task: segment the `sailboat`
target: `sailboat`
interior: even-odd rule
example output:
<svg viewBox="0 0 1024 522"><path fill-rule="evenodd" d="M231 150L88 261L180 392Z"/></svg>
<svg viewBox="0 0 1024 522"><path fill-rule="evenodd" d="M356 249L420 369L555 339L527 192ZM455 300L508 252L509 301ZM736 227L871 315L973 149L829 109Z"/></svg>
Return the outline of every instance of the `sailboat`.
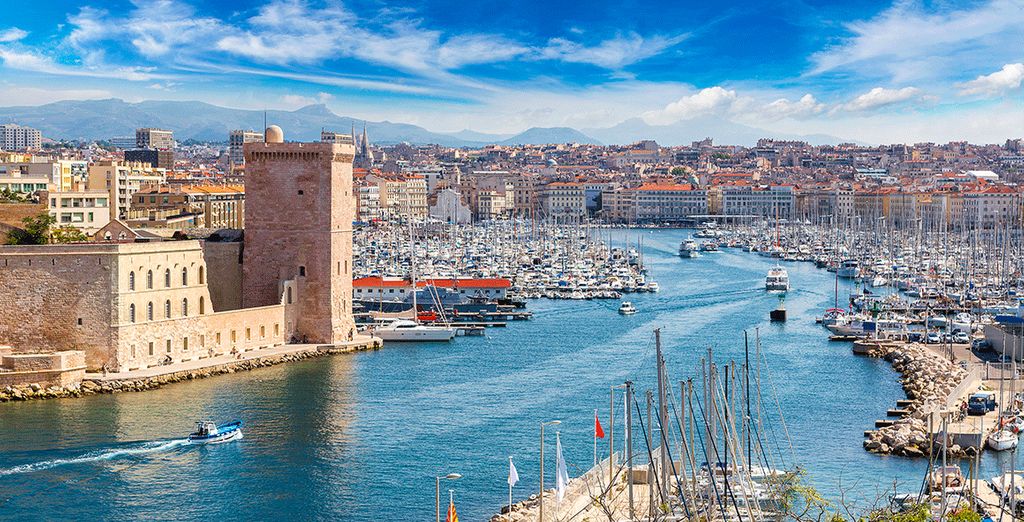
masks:
<svg viewBox="0 0 1024 522"><path fill-rule="evenodd" d="M416 256L414 240L410 221L410 264L413 319L398 319L384 324L373 329L373 334L385 341L398 342L418 342L427 341L444 342L451 341L456 335L456 329L447 324L443 325L426 325L419 323L417 300ZM444 307L438 307L442 312Z"/></svg>

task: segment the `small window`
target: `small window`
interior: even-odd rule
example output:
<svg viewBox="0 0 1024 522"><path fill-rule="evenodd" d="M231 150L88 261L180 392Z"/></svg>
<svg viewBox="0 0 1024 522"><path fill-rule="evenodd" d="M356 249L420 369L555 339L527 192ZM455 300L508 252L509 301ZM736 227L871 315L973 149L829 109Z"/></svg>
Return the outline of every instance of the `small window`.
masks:
<svg viewBox="0 0 1024 522"><path fill-rule="evenodd" d="M170 289L171 285L171 273L170 269L166 269L165 272L165 287Z"/></svg>
<svg viewBox="0 0 1024 522"><path fill-rule="evenodd" d="M306 270L305 266L299 266L299 276L306 276Z"/></svg>
<svg viewBox="0 0 1024 522"><path fill-rule="evenodd" d="M201 295L199 302L199 314L205 314L205 298Z"/></svg>
<svg viewBox="0 0 1024 522"><path fill-rule="evenodd" d="M298 195L303 195L304 193L304 191L302 190L298 190Z"/></svg>
<svg viewBox="0 0 1024 522"><path fill-rule="evenodd" d="M231 342L234 343L237 341L236 331L232 329L231 334Z"/></svg>
<svg viewBox="0 0 1024 522"><path fill-rule="evenodd" d="M166 342L166 351L167 353L171 353L172 351L172 341L171 339L167 339Z"/></svg>
<svg viewBox="0 0 1024 522"><path fill-rule="evenodd" d="M221 343L221 334L222 333L218 332L215 335L215 340L217 345L220 345Z"/></svg>
<svg viewBox="0 0 1024 522"><path fill-rule="evenodd" d="M287 300L287 304L292 304L292 290L289 286L286 290Z"/></svg>
<svg viewBox="0 0 1024 522"><path fill-rule="evenodd" d="M182 316L188 316L188 300L189 299L185 298L182 301Z"/></svg>
<svg viewBox="0 0 1024 522"><path fill-rule="evenodd" d="M135 290L135 275L134 271L130 271L128 280L129 286L129 290Z"/></svg>
<svg viewBox="0 0 1024 522"><path fill-rule="evenodd" d="M251 339L251 328L246 327L245 333L246 341L252 340Z"/></svg>
<svg viewBox="0 0 1024 522"><path fill-rule="evenodd" d="M189 347L189 341L188 337L184 337L183 340L183 351L188 351Z"/></svg>
<svg viewBox="0 0 1024 522"><path fill-rule="evenodd" d="M152 321L154 317L154 306L152 302L147 303L147 319L148 321Z"/></svg>
<svg viewBox="0 0 1024 522"><path fill-rule="evenodd" d="M184 286L188 286L188 272L187 268L183 268L182 271L182 285Z"/></svg>
<svg viewBox="0 0 1024 522"><path fill-rule="evenodd" d="M129 319L131 323L135 323L136 321L136 308L134 304L129 305Z"/></svg>
<svg viewBox="0 0 1024 522"><path fill-rule="evenodd" d="M150 356L153 356L154 354L154 344L153 342L149 342L148 345L148 351Z"/></svg>
<svg viewBox="0 0 1024 522"><path fill-rule="evenodd" d="M78 319L77 317L77 324L78 326L82 326L83 324L83 319L79 317Z"/></svg>
<svg viewBox="0 0 1024 522"><path fill-rule="evenodd" d="M279 324L275 323L274 328L274 335L275 337L279 336Z"/></svg>
<svg viewBox="0 0 1024 522"><path fill-rule="evenodd" d="M147 272L147 289L152 289L153 287L153 273L151 270Z"/></svg>
<svg viewBox="0 0 1024 522"><path fill-rule="evenodd" d="M265 338L265 326L260 325L260 339Z"/></svg>
<svg viewBox="0 0 1024 522"><path fill-rule="evenodd" d="M198 270L198 283L201 284L205 284L205 271L204 267L200 266Z"/></svg>
<svg viewBox="0 0 1024 522"><path fill-rule="evenodd" d="M166 300L164 309L165 313L165 318L170 318L171 316L171 304L170 300Z"/></svg>

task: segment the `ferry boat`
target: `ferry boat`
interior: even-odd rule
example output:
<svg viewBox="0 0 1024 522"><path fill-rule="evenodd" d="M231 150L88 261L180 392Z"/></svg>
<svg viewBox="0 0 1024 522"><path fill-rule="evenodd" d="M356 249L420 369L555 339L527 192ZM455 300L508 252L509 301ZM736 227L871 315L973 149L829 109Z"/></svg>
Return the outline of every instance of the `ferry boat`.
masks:
<svg viewBox="0 0 1024 522"><path fill-rule="evenodd" d="M423 325L411 320L399 319L373 329L371 333L385 341L400 342L418 342L422 341L441 342L451 341L456 336L456 329L449 326L443 326Z"/></svg>
<svg viewBox="0 0 1024 522"><path fill-rule="evenodd" d="M852 259L843 260L837 271L837 276L841 278L853 279L860 276L860 270L859 261Z"/></svg>
<svg viewBox="0 0 1024 522"><path fill-rule="evenodd" d="M623 315L630 315L634 314L638 311L630 301L623 301L619 308L618 312Z"/></svg>
<svg viewBox="0 0 1024 522"><path fill-rule="evenodd" d="M785 292L789 290L790 284L787 271L782 266L776 266L769 269L765 281L766 290L772 292Z"/></svg>
<svg viewBox="0 0 1024 522"><path fill-rule="evenodd" d="M219 426L210 421L200 421L196 423L196 431L192 433L187 437L190 444L216 444L241 439L243 436L241 428L243 422L237 421Z"/></svg>
<svg viewBox="0 0 1024 522"><path fill-rule="evenodd" d="M699 247L697 243L692 238L688 238L681 243L679 249L679 253L680 257L685 258L695 258L699 257Z"/></svg>

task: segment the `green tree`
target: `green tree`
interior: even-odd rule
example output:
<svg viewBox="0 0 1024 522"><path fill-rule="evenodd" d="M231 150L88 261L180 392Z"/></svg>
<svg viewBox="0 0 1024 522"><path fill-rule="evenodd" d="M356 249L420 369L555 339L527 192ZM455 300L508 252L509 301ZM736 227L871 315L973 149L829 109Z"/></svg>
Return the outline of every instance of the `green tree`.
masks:
<svg viewBox="0 0 1024 522"><path fill-rule="evenodd" d="M50 243L67 243L88 241L89 237L87 236L79 229L69 225L53 228L50 232Z"/></svg>
<svg viewBox="0 0 1024 522"><path fill-rule="evenodd" d="M89 240L88 236L76 228L68 225L57 227L53 227L56 223L56 218L47 213L41 213L33 217L27 217L22 220L24 226L20 229L15 229L8 233L6 244L11 245L38 245L50 243L69 243Z"/></svg>

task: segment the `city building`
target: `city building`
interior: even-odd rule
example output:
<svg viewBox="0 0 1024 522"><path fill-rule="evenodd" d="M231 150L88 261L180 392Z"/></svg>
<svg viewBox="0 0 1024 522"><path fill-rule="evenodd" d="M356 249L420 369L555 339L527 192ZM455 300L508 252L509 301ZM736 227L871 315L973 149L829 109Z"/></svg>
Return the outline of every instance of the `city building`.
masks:
<svg viewBox="0 0 1024 522"><path fill-rule="evenodd" d="M124 151L124 161L131 163L140 163L147 164L153 167L164 169L168 171L173 170L175 156L173 150L165 149L134 149Z"/></svg>
<svg viewBox="0 0 1024 522"><path fill-rule="evenodd" d="M9 151L26 151L42 148L42 136L39 130L29 127L22 126L14 124L0 124L0 150Z"/></svg>
<svg viewBox="0 0 1024 522"><path fill-rule="evenodd" d="M92 235L111 221L109 193L99 189L98 191L71 191L40 193L40 200L48 202L48 213L55 218L57 226L72 226L79 229L87 235Z"/></svg>
<svg viewBox="0 0 1024 522"><path fill-rule="evenodd" d="M87 186L89 190L107 190L110 196L111 210L111 217L127 217L132 201L132 196L144 187L159 185L166 181L166 173L164 169L152 167L147 164L122 162L114 160L103 160L89 166Z"/></svg>
<svg viewBox="0 0 1024 522"><path fill-rule="evenodd" d="M141 190L132 196L133 201L126 218L130 225L153 228L175 228L240 229L244 227L245 204L245 188L239 185L187 185L183 186L153 186Z"/></svg>
<svg viewBox="0 0 1024 522"><path fill-rule="evenodd" d="M554 182L542 186L537 189L538 194L537 198L540 216L560 221L578 221L586 216L584 184L576 182Z"/></svg>
<svg viewBox="0 0 1024 522"><path fill-rule="evenodd" d="M708 196L706 190L699 189L687 184L646 183L635 189L635 208L634 216L637 221L659 222L670 221L678 221L692 216L708 214Z"/></svg>
<svg viewBox="0 0 1024 522"><path fill-rule="evenodd" d="M252 143L264 141L263 134L252 130L233 130L229 132L229 156L232 167L239 167L244 165L244 152L243 148L246 143Z"/></svg>
<svg viewBox="0 0 1024 522"><path fill-rule="evenodd" d="M135 147L140 149L173 150L175 144L172 131L153 128L140 128L136 130L136 142Z"/></svg>

